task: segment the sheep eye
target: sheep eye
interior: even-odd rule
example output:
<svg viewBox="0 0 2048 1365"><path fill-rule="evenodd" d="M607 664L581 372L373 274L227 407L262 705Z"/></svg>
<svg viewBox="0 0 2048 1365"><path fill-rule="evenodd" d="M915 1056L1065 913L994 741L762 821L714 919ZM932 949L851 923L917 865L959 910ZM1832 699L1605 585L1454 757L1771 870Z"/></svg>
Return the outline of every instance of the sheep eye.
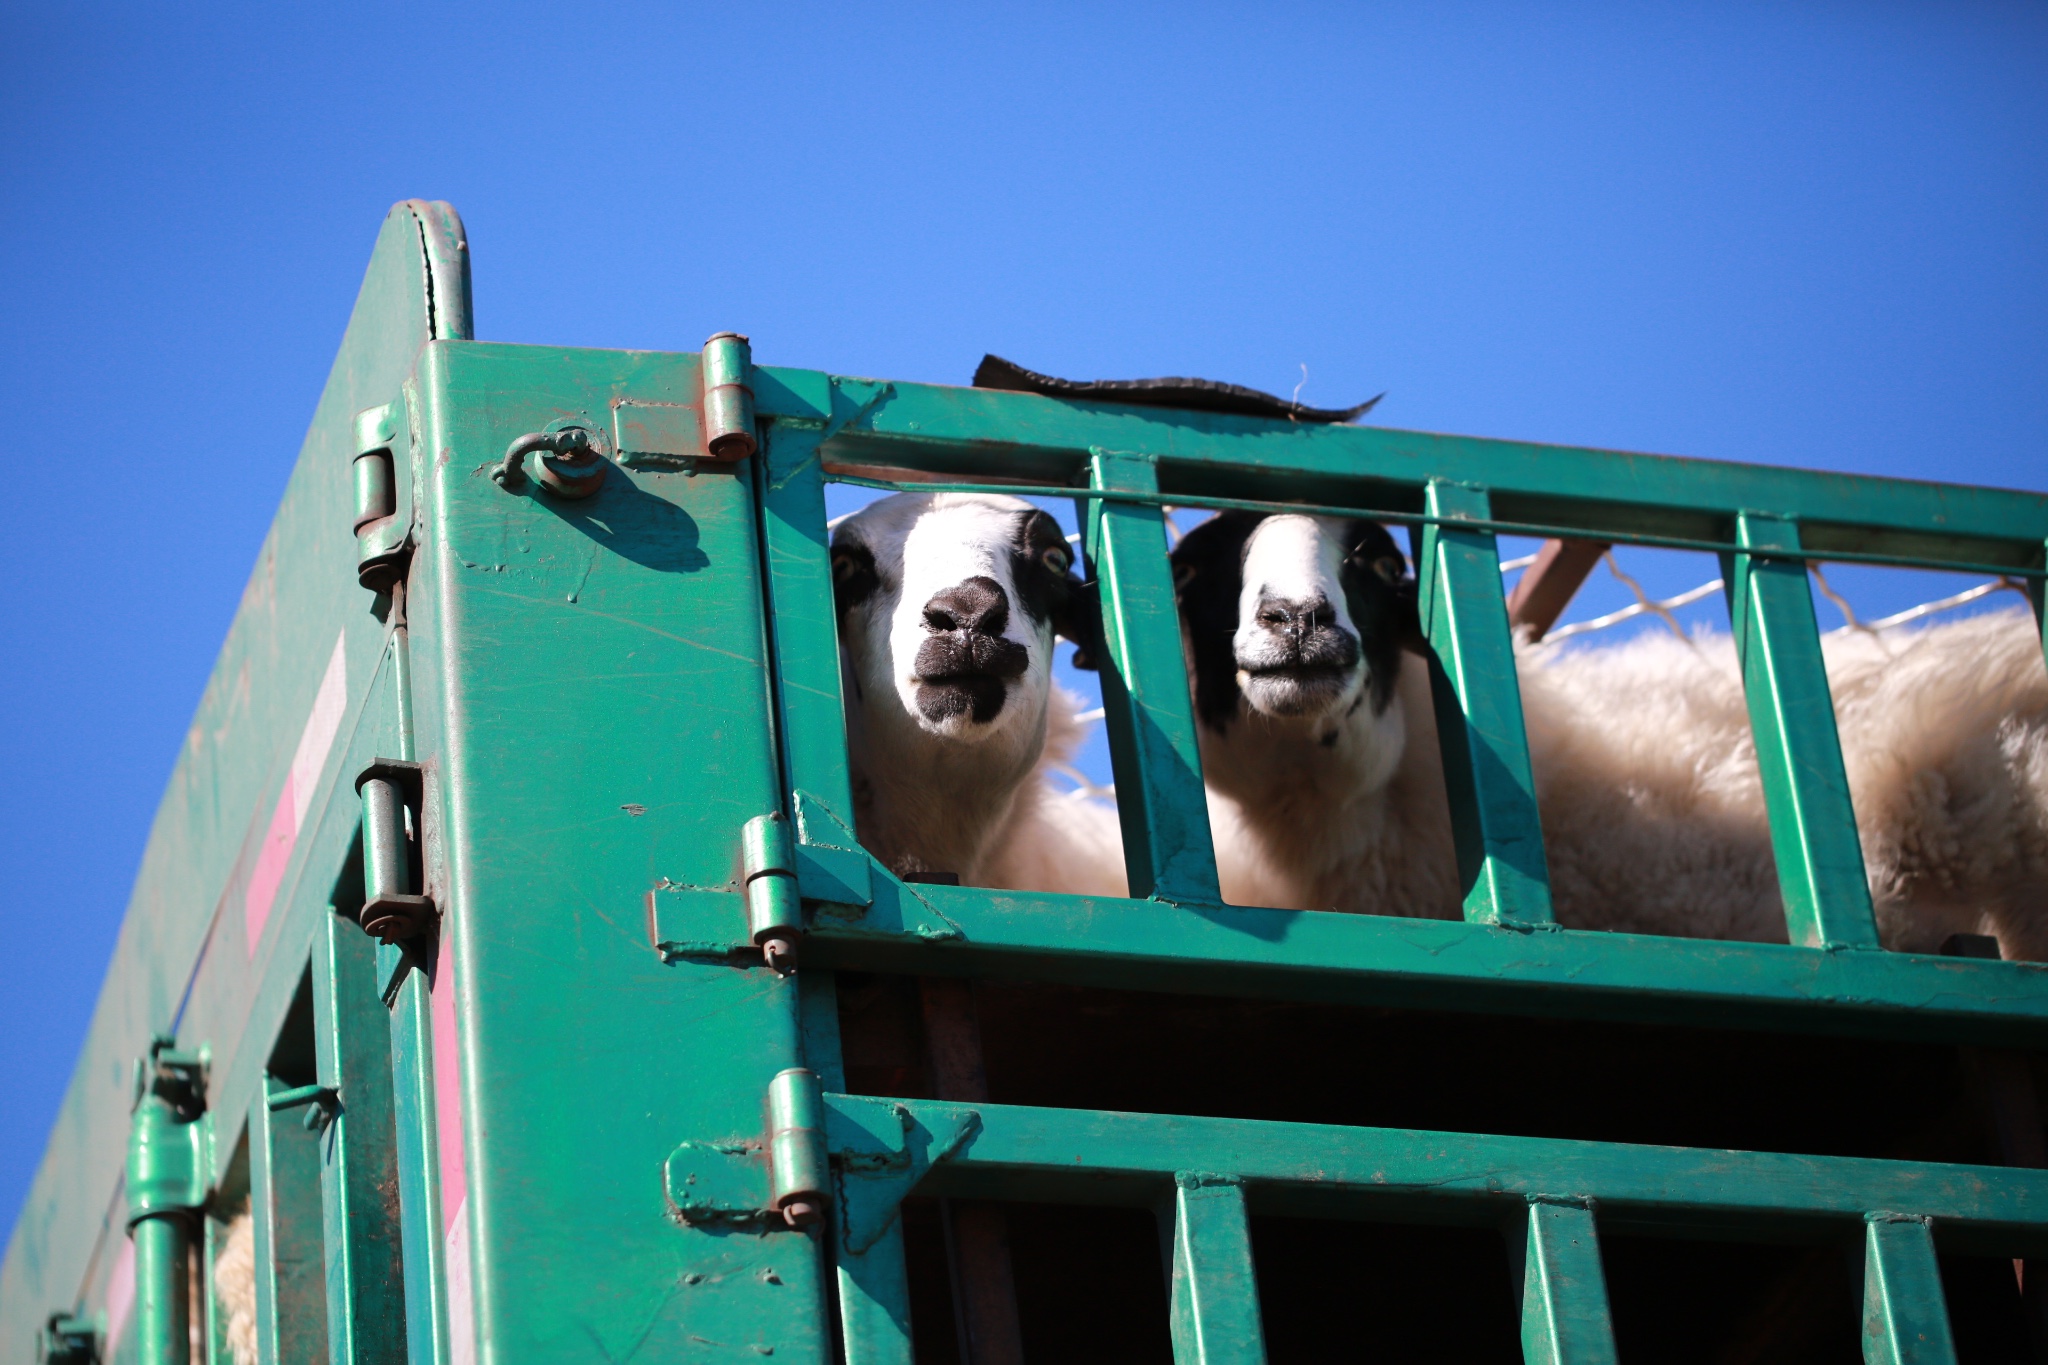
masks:
<svg viewBox="0 0 2048 1365"><path fill-rule="evenodd" d="M1071 559L1068 553L1063 547L1049 546L1042 553L1041 558L1046 567L1058 576L1066 574L1071 564Z"/></svg>
<svg viewBox="0 0 2048 1365"><path fill-rule="evenodd" d="M1376 574L1386 583L1395 585L1400 579L1403 565L1401 561L1391 556L1386 556L1374 561L1372 566Z"/></svg>

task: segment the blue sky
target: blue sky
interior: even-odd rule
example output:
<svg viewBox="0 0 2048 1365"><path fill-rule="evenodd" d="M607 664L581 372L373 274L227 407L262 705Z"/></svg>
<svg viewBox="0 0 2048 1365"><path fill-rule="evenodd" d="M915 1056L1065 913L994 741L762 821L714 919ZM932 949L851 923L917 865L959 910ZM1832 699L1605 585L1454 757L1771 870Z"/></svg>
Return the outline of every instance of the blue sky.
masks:
<svg viewBox="0 0 2048 1365"><path fill-rule="evenodd" d="M0 1219L19 1207L82 1035L160 791L309 419L384 210L404 196L447 198L466 216L480 336L496 340L688 350L725 327L751 333L759 361L963 384L986 349L1073 378L1194 374L1285 392L1331 407L1387 391L1374 420L1400 426L2048 489L2048 9L1999 5L1035 5L938 9L774 6L6 6L0 20L10 71L0 95L0 375L12 437L5 611L0 990ZM1928 583L1844 573L1866 615L1938 594ZM1649 556L1638 567L1660 592L1691 586L1713 568ZM1578 615L1628 600L1617 584L1596 579Z"/></svg>

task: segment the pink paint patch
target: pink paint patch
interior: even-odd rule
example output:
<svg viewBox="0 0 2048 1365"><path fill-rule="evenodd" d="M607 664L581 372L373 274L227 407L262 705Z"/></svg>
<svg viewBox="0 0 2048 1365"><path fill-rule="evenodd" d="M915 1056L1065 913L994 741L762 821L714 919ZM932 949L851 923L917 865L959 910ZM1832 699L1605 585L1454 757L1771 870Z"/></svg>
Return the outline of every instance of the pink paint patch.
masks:
<svg viewBox="0 0 2048 1365"><path fill-rule="evenodd" d="M295 844L298 830L293 817L295 808L291 777L287 775L285 789L281 794L262 842L245 897L245 928L247 953L253 958Z"/></svg>
<svg viewBox="0 0 2048 1365"><path fill-rule="evenodd" d="M458 1213L466 1197L466 1166L464 1149L455 998L456 988L453 938L444 923L438 950L438 959L430 987L430 1001L437 1139L444 1231L451 1232L456 1228Z"/></svg>
<svg viewBox="0 0 2048 1365"><path fill-rule="evenodd" d="M450 1365L473 1365L476 1355L471 1275L471 1242L467 1220L466 1165L456 1008L457 980L453 937L444 922L429 988L435 1100L435 1122L449 1297Z"/></svg>
<svg viewBox="0 0 2048 1365"><path fill-rule="evenodd" d="M112 1359L133 1308L135 1290L135 1257L133 1241L124 1238L110 1274L106 1295L106 1350L108 1358Z"/></svg>
<svg viewBox="0 0 2048 1365"><path fill-rule="evenodd" d="M260 848L245 896L245 946L248 957L253 959L325 765L340 726L347 703L345 633L338 636Z"/></svg>
<svg viewBox="0 0 2048 1365"><path fill-rule="evenodd" d="M457 1206L445 1239L445 1261L448 1290L450 1343L450 1365L473 1365L476 1356L473 1293L469 1240L465 1224L466 1202Z"/></svg>

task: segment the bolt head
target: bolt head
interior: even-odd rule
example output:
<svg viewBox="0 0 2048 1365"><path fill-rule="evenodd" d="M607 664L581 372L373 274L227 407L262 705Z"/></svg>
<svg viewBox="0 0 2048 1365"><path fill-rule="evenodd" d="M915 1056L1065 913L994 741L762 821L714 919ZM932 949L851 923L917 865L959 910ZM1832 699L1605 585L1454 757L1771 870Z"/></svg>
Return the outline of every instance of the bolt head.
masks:
<svg viewBox="0 0 2048 1365"><path fill-rule="evenodd" d="M822 1217L823 1211L821 1205L815 1200L800 1197L785 1204L782 1209L783 1216L788 1225L793 1228L802 1228L817 1223Z"/></svg>

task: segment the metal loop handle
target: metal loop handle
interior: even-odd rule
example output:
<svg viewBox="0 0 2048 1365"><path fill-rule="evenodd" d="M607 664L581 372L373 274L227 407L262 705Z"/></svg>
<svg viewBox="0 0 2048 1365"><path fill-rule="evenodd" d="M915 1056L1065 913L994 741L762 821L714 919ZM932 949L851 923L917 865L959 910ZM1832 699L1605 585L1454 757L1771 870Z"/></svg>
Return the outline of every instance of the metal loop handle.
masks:
<svg viewBox="0 0 2048 1365"><path fill-rule="evenodd" d="M566 455L592 452L592 437L589 431L581 427L569 427L557 432L533 432L519 437L510 444L500 467L493 471L492 478L504 487L513 488L523 485L526 480L524 461L527 455L535 453Z"/></svg>

